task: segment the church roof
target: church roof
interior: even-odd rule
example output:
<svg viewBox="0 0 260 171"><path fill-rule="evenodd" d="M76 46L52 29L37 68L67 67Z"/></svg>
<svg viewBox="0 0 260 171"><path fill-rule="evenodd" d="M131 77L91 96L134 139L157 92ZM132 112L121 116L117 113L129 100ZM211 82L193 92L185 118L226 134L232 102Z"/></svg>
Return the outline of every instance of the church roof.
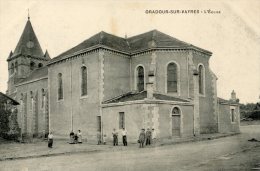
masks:
<svg viewBox="0 0 260 171"><path fill-rule="evenodd" d="M103 104L116 103L121 102L134 101L139 100L143 100L147 98L147 91L143 91L141 92L130 92L117 97L109 100L104 101ZM191 102L189 101L184 99L171 96L169 96L157 93L154 93L153 96L156 100L174 101L183 102Z"/></svg>
<svg viewBox="0 0 260 171"><path fill-rule="evenodd" d="M153 30L148 32L134 36L127 39L131 47L131 51L133 52L135 51L139 51L147 49L154 47L187 47L191 45L168 35L157 30Z"/></svg>
<svg viewBox="0 0 260 171"><path fill-rule="evenodd" d="M20 54L29 56L28 55L33 57L46 59L40 45L38 40L36 36L31 23L29 19L28 20L22 34L16 47L13 53L10 55L9 56L7 60L9 60Z"/></svg>
<svg viewBox="0 0 260 171"><path fill-rule="evenodd" d="M43 67L37 69L30 73L29 76L17 83L17 85L31 81L36 80L43 78L47 78L48 74L48 68L47 66L43 66Z"/></svg>
<svg viewBox="0 0 260 171"><path fill-rule="evenodd" d="M65 59L88 49L95 48L102 46L119 51L123 52L130 55L135 53L139 51L147 50L153 48L191 48L199 50L209 54L211 54L212 53L208 51L197 47L193 45L186 43L168 35L157 30L153 30L148 32L131 37L127 38L123 38L104 32L103 31L93 36L74 47L68 50L54 58L50 61L50 63L54 63L63 59Z"/></svg>

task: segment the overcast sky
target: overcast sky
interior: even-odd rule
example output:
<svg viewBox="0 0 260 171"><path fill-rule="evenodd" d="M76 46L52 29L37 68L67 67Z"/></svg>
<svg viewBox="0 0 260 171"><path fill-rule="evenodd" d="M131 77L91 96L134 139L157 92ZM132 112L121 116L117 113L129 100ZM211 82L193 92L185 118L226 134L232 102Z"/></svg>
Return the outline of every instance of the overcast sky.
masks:
<svg viewBox="0 0 260 171"><path fill-rule="evenodd" d="M229 100L231 91L235 90L240 101L244 103L249 102L259 102L260 88L260 1L256 0L230 1L232 0L215 1L211 0L207 1L176 1L172 2L168 1L133 1L109 1L65 0L59 0L55 1L51 0L0 0L0 91L5 92L7 87L8 74L7 64L6 60L11 50L14 50L25 26L27 19L27 9L30 9L31 22L43 50L48 49L49 53L52 58L74 46L86 39L102 30L123 37L127 34L128 37L155 29L182 40L213 52L209 65L218 78L218 96ZM199 14L146 14L145 10L200 10ZM200 12L208 9L222 12L219 14L206 14Z"/></svg>

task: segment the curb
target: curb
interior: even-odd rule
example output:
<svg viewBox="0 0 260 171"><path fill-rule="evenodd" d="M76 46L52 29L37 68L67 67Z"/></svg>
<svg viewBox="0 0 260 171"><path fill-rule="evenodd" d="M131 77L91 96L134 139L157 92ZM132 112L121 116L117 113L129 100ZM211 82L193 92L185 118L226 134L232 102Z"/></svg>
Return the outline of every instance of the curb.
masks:
<svg viewBox="0 0 260 171"><path fill-rule="evenodd" d="M34 158L50 157L59 156L71 154L74 154L89 153L99 152L103 150L84 150L82 151L66 152L59 153L47 154L38 155L28 156L12 157L4 158L0 158L0 161L17 160L20 160Z"/></svg>

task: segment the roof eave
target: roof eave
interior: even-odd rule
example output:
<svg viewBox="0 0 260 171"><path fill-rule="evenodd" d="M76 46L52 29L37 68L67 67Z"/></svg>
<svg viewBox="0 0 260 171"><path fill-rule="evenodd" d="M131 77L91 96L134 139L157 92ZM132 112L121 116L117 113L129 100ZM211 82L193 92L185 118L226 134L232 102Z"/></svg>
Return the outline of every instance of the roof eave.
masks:
<svg viewBox="0 0 260 171"><path fill-rule="evenodd" d="M122 51L114 49L104 45L100 44L87 48L83 49L71 54L67 55L66 55L61 59L54 60L56 59L55 58L51 59L51 61L46 65L49 66L60 61L65 60L67 59L81 54L84 53L98 49L102 48L105 49L117 52L122 54L130 56L129 55L131 54L128 52ZM58 58L57 56L56 58Z"/></svg>

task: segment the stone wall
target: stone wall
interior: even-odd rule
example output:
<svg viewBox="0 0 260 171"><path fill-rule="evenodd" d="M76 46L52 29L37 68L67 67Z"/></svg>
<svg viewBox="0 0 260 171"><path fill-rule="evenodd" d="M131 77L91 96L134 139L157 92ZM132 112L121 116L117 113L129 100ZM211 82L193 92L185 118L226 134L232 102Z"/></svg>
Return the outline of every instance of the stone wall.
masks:
<svg viewBox="0 0 260 171"><path fill-rule="evenodd" d="M17 85L17 100L20 104L18 107L18 119L19 127L22 128L22 132L27 135L30 136L38 137L39 136L43 136L47 131L48 133L48 103L47 105L48 99L48 80L47 78L43 78L38 80L33 80L30 82L25 83Z"/></svg>
<svg viewBox="0 0 260 171"><path fill-rule="evenodd" d="M101 61L103 60L101 54L97 51L94 52L85 54L78 57L54 64L49 66L48 70L49 78L49 88L50 104L50 128L54 133L57 138L69 138L69 134L71 130L78 131L76 130L80 129L85 138L96 139L97 123L97 118L100 114L99 105L100 107L100 101L102 97L101 90L102 86L101 71ZM88 74L87 82L87 95L81 97L81 67L86 65ZM63 99L58 100L58 73L62 73L63 85Z"/></svg>
<svg viewBox="0 0 260 171"><path fill-rule="evenodd" d="M125 112L125 127L128 132L128 140L132 142L136 142L138 138L141 129L143 128L147 129L148 128L152 129L153 128L155 129L158 138L167 138L172 137L172 117L171 112L174 107L179 107L181 111L181 137L188 137L193 136L193 107L190 105L161 104L159 103L148 103L142 102L138 103L132 102L128 103L128 104L103 107L103 134L107 135L109 141L112 141L112 132L113 128L117 129L121 134L122 130L119 129L119 112ZM119 133L119 142L121 142L121 135Z"/></svg>
<svg viewBox="0 0 260 171"><path fill-rule="evenodd" d="M239 129L240 123L240 116L239 107L238 105L220 104L219 105L219 132L221 133L236 132L236 133L240 132L240 127ZM234 109L235 113L234 122L231 122L231 109Z"/></svg>

